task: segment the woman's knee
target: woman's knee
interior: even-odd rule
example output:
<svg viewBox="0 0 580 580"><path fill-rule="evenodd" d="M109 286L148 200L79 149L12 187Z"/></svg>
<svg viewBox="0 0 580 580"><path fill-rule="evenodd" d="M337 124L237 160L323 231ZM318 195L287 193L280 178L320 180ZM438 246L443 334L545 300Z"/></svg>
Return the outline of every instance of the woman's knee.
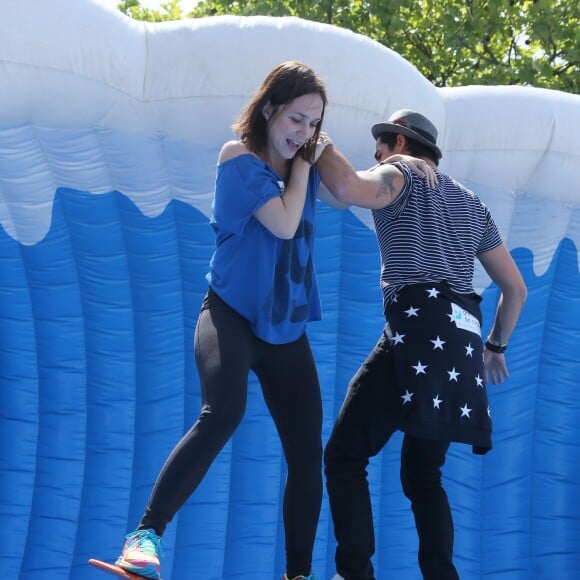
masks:
<svg viewBox="0 0 580 580"><path fill-rule="evenodd" d="M222 405L217 406L204 406L200 415L200 423L207 426L209 428L229 433L230 434L234 432L242 421L245 411L244 406Z"/></svg>
<svg viewBox="0 0 580 580"><path fill-rule="evenodd" d="M302 442L301 444L292 446L284 445L285 457L289 470L305 472L321 471L323 454L321 438L319 437L306 442Z"/></svg>

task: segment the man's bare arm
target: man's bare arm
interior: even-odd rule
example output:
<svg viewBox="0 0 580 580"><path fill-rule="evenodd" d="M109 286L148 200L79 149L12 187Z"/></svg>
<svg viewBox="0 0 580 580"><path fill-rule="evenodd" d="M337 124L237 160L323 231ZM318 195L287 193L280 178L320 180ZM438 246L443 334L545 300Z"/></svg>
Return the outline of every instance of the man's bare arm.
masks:
<svg viewBox="0 0 580 580"><path fill-rule="evenodd" d="M503 244L493 249L478 255L479 260L487 272L500 289L501 293L489 339L497 344L507 344L514 330L527 296L527 289L520 272L505 245ZM495 352L486 348L484 352L484 360L486 382L501 383L509 376L504 354Z"/></svg>
<svg viewBox="0 0 580 580"><path fill-rule="evenodd" d="M334 197L343 204L354 205L371 209L379 209L385 207L394 201L400 193L404 185L404 176L397 167L389 164L377 165L366 171L356 171L344 155L332 145L329 145L319 159L316 165L325 186Z"/></svg>

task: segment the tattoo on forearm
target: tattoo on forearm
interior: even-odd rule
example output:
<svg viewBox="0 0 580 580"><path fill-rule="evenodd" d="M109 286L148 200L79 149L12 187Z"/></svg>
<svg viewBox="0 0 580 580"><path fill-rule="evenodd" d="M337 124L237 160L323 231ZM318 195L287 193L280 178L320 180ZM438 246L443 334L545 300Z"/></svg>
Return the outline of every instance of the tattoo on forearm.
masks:
<svg viewBox="0 0 580 580"><path fill-rule="evenodd" d="M377 198L384 197L391 197L395 195L396 191L394 183L395 176L389 173L381 174L381 184L376 196Z"/></svg>

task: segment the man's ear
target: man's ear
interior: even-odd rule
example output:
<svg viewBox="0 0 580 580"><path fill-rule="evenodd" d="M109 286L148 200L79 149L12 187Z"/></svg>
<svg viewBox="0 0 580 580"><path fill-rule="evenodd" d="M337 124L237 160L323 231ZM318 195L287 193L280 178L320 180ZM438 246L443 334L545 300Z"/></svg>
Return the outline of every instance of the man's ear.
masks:
<svg viewBox="0 0 580 580"><path fill-rule="evenodd" d="M405 149L407 145L407 141L405 136L399 133L398 133L396 137L396 145L400 150L404 150Z"/></svg>

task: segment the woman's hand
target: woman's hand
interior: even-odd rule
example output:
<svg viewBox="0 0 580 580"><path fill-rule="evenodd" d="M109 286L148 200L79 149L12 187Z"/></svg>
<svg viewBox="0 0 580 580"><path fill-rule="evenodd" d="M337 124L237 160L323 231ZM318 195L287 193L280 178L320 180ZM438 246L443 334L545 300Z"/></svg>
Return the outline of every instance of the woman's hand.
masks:
<svg viewBox="0 0 580 580"><path fill-rule="evenodd" d="M381 164L389 163L390 164L397 162L401 162L405 164L421 179L426 178L430 187L435 187L438 182L434 166L424 159L402 154L395 154L382 161Z"/></svg>
<svg viewBox="0 0 580 580"><path fill-rule="evenodd" d="M314 164L317 162L324 150L327 146L332 144L331 140L327 133L320 131L316 145L313 163Z"/></svg>

